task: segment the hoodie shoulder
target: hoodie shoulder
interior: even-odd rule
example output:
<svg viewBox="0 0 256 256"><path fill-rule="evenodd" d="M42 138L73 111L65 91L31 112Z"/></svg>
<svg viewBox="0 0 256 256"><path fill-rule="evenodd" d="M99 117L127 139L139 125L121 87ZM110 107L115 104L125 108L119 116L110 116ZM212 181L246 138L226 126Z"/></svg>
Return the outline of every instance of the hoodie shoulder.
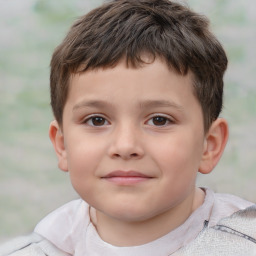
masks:
<svg viewBox="0 0 256 256"><path fill-rule="evenodd" d="M196 239L186 246L182 248L173 255L177 256L188 256L193 255L202 256L206 255L211 256L220 256L218 255L227 256L256 256L256 205L253 205L243 210L239 210L230 216L222 219L213 227L205 227L201 232Z"/></svg>
<svg viewBox="0 0 256 256"><path fill-rule="evenodd" d="M69 256L71 255L64 252L59 249L46 239L35 233L31 234L26 236L21 236L9 241L4 244L0 246L0 256L53 256Z"/></svg>

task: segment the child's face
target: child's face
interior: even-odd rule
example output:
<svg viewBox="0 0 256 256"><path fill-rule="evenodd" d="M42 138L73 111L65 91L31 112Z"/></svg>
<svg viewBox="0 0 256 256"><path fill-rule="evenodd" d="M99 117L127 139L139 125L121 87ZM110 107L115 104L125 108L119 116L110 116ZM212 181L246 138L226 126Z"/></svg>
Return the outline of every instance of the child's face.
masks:
<svg viewBox="0 0 256 256"><path fill-rule="evenodd" d="M72 77L69 94L64 110L63 119L63 135L63 146L60 142L61 157L59 159L59 165L62 170L69 171L72 184L81 197L97 210L106 215L120 220L139 221L149 219L163 213L167 213L184 204L192 203L195 186L195 179L200 166L204 148L204 135L202 111L199 103L193 93L191 75L181 76L171 71L164 62L157 59L152 63L136 69L126 67L125 62L120 62L116 67L91 71Z"/></svg>

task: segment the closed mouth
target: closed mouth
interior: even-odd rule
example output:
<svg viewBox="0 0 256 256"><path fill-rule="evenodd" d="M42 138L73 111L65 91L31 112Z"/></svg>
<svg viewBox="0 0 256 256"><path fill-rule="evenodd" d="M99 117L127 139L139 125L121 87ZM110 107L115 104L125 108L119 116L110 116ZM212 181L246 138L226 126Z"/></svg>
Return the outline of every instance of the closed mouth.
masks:
<svg viewBox="0 0 256 256"><path fill-rule="evenodd" d="M115 184L119 186L132 186L136 185L141 184L152 179L154 177L151 177L140 172L134 171L123 171L117 170L119 171L114 171L101 178L113 184Z"/></svg>
<svg viewBox="0 0 256 256"><path fill-rule="evenodd" d="M117 170L119 171L115 171L111 172L102 178L106 178L121 177L133 177L137 178L135 177L148 178L153 178L149 176L139 172L135 171L123 171Z"/></svg>

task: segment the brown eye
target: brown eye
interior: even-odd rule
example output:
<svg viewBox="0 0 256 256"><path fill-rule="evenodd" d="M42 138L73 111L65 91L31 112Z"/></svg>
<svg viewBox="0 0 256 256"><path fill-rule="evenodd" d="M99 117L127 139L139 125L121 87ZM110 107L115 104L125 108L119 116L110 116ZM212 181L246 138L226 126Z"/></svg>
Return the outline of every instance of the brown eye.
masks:
<svg viewBox="0 0 256 256"><path fill-rule="evenodd" d="M103 126L109 124L107 120L103 117L99 116L95 116L91 117L87 119L86 119L84 123L85 123L90 126Z"/></svg>
<svg viewBox="0 0 256 256"><path fill-rule="evenodd" d="M93 117L92 120L92 124L95 126L100 126L104 125L106 121L105 118L101 117Z"/></svg>
<svg viewBox="0 0 256 256"><path fill-rule="evenodd" d="M161 116L157 116L152 118L152 123L156 126L163 126L167 124L168 120L167 118Z"/></svg>

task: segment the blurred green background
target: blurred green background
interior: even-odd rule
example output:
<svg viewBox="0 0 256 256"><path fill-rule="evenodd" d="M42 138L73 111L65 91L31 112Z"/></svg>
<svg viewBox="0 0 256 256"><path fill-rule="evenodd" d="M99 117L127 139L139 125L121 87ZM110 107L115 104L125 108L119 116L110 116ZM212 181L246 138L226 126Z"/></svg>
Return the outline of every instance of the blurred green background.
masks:
<svg viewBox="0 0 256 256"><path fill-rule="evenodd" d="M70 26L78 16L99 5L103 1L97 0L64 0L60 1L44 0L0 0L0 128L0 242L21 234L25 234L32 231L37 222L48 213L68 201L78 197L70 186L68 174L59 171L57 167L57 161L48 137L48 127L52 117L49 100L49 63L53 49L59 44ZM229 68L225 78L225 106L222 116L226 118L230 125L230 139L223 157L220 163L212 174L198 177L198 185L207 186L218 192L232 193L256 202L256 130L256 34L256 1L248 0L187 0L188 5L193 9L208 16L212 23L212 29L223 44L229 57Z"/></svg>

